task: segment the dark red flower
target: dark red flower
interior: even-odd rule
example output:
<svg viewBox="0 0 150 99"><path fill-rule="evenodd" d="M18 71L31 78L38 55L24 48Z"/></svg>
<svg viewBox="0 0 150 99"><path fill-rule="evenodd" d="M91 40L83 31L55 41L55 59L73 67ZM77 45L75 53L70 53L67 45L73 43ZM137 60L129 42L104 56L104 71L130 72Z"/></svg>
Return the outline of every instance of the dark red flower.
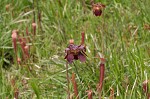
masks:
<svg viewBox="0 0 150 99"><path fill-rule="evenodd" d="M105 5L104 5L100 3L95 3L97 4L92 4L93 14L96 16L101 16L102 12L102 9L105 8Z"/></svg>
<svg viewBox="0 0 150 99"><path fill-rule="evenodd" d="M86 49L84 45L75 45L72 43L71 42L67 48L66 47L65 54L66 52L65 60L66 58L68 62L71 63L74 61L72 60L78 60L78 58L81 62L85 62L86 61L86 57L87 55L85 53Z"/></svg>

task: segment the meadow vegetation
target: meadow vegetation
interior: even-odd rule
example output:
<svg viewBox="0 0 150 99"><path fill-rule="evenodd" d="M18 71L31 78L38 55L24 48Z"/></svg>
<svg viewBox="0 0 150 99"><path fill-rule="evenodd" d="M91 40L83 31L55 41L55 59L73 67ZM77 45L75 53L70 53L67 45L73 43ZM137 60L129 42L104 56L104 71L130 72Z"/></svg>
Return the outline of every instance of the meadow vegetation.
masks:
<svg viewBox="0 0 150 99"><path fill-rule="evenodd" d="M75 99L98 99L99 97L107 99L107 98L114 99L145 99L149 96L148 87L150 75L150 6L149 8L150 0L97 0L93 1L96 3L100 2L105 5L101 16L95 16L92 9L91 0L0 0L0 99L14 99L12 98L21 99L66 99L68 95L67 91L69 87L70 98ZM75 60L72 64L68 64L68 69L66 69L65 49L68 47L70 39L74 39L74 43L78 46L81 42L81 33L85 33L84 43L86 47L86 61L82 62ZM105 58L104 67L104 78L100 78L100 66L103 62ZM101 80L104 80L102 90L98 91L98 85ZM69 86L66 77L66 70L68 73ZM77 87L78 93L74 92ZM89 97L90 93L92 93L92 98ZM16 42L16 50L14 47Z"/></svg>

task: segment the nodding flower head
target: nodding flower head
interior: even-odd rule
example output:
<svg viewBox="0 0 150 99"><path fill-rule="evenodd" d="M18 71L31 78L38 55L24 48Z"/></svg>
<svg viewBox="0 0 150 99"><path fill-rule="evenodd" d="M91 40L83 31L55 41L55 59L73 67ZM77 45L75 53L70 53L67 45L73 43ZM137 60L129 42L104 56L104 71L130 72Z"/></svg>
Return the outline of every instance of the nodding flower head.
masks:
<svg viewBox="0 0 150 99"><path fill-rule="evenodd" d="M96 16L101 16L102 12L102 9L105 8L105 5L104 5L100 3L95 3L97 4L92 4L93 14Z"/></svg>
<svg viewBox="0 0 150 99"><path fill-rule="evenodd" d="M86 51L86 47L83 45L76 45L74 44L74 40L70 40L69 42L70 42L69 46L66 48L65 52L66 54L65 59L70 63L74 62L72 61L74 60L78 60L78 58L81 62L85 62L86 60L86 56L87 56L85 52Z"/></svg>

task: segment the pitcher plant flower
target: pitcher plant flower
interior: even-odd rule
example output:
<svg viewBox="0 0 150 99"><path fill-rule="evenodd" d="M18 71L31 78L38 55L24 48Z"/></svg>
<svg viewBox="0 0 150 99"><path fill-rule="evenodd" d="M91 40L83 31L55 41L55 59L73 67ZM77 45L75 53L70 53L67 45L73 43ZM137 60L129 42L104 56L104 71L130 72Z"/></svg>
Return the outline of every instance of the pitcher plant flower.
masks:
<svg viewBox="0 0 150 99"><path fill-rule="evenodd" d="M73 41L74 40L70 40L70 44L69 45L66 49L65 52L66 54L65 59L67 59L68 63L72 63L74 59L75 60L80 60L81 62L85 62L86 60L86 56L87 56L85 52L86 50L86 49L85 45L80 44L82 45L75 45Z"/></svg>
<svg viewBox="0 0 150 99"><path fill-rule="evenodd" d="M65 59L69 62L67 63L72 63L74 59L75 60L80 60L81 62L85 62L86 60L86 56L87 56L85 52L86 52L86 48L84 44L85 33L83 31L81 34L81 44L80 45L76 45L74 44L74 40L73 39L69 40L69 45L66 49L65 52L66 54Z"/></svg>
<svg viewBox="0 0 150 99"><path fill-rule="evenodd" d="M93 2L92 6L93 14L96 16L101 16L102 12L102 9L106 7L104 6L106 5L99 3L94 4Z"/></svg>

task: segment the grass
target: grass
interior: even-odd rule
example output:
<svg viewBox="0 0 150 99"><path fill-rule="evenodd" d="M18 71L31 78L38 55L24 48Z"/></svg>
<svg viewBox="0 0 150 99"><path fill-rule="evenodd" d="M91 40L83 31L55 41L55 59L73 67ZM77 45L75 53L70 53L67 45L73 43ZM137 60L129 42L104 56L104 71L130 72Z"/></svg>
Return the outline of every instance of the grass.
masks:
<svg viewBox="0 0 150 99"><path fill-rule="evenodd" d="M86 54L88 55L86 62L82 63L78 61L74 61L74 63L69 66L69 76L71 77L72 72L75 72L79 95L80 99L87 99L87 90L91 89L93 92L93 99L97 99L98 95L96 88L99 81L99 68L100 60L95 56L103 54L106 59L105 76L102 94L102 98L109 98L110 88L114 89L115 99L146 99L144 92L143 94L142 84L144 80L149 79L150 75L149 73L150 59L150 30L144 28L144 24L150 24L150 13L149 0L138 1L132 0L133 1L111 0L112 1L101 0L102 3L106 5L106 7L103 11L102 16L98 17L94 16L90 7L90 0L25 0L0 0L0 65L0 99L12 99L14 96L15 88L19 88L19 98L26 99L30 98L33 99L65 99L67 96L66 89L67 91L66 69L65 68L66 60L64 60L64 51L68 44L69 39L74 39L76 44L79 44L81 39L81 32L85 31L85 42L87 50ZM14 49L13 51L11 34L12 30L16 29L19 31L19 35L27 37L25 31L28 26L31 41L27 45L32 45L30 51L31 59L24 61L19 65L16 63ZM31 35L33 18L37 24L37 29L35 38ZM22 57L22 52L20 46L18 49L18 56ZM41 12L41 22L38 21L38 12ZM70 83L70 91L73 95L73 87ZM12 83L13 79L16 82L14 87ZM7 12L6 5L9 5ZM100 2L100 0L95 0L95 2Z"/></svg>

